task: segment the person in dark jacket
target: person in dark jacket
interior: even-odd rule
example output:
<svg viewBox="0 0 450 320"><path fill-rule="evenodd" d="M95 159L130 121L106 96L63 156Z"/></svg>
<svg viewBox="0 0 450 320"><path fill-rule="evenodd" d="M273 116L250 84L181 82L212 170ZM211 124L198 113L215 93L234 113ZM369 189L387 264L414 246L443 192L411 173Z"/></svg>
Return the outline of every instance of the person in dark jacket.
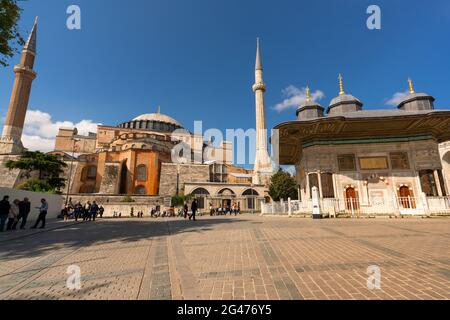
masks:
<svg viewBox="0 0 450 320"><path fill-rule="evenodd" d="M96 216L97 216L99 210L99 206L97 205L95 201L94 200L90 208L89 221L93 220L94 221L96 220Z"/></svg>
<svg viewBox="0 0 450 320"><path fill-rule="evenodd" d="M198 208L198 205L196 199L194 199L191 205L191 209L192 213L190 217L189 216L189 220L197 221L196 220L196 212Z"/></svg>
<svg viewBox="0 0 450 320"><path fill-rule="evenodd" d="M100 206L99 208L99 212L100 218L103 218L104 210L105 210L103 206Z"/></svg>
<svg viewBox="0 0 450 320"><path fill-rule="evenodd" d="M187 202L186 201L183 207L184 217L184 219L186 219L188 215L188 211L189 211Z"/></svg>
<svg viewBox="0 0 450 320"><path fill-rule="evenodd" d="M3 232L5 227L6 221L8 218L11 206L9 202L9 196L4 196L3 200L0 201L0 232Z"/></svg>
<svg viewBox="0 0 450 320"><path fill-rule="evenodd" d="M14 230L21 219L21 221L20 229L23 230L25 227L31 208L31 204L28 198L25 197L19 204L19 213L18 220L14 223L13 228Z"/></svg>

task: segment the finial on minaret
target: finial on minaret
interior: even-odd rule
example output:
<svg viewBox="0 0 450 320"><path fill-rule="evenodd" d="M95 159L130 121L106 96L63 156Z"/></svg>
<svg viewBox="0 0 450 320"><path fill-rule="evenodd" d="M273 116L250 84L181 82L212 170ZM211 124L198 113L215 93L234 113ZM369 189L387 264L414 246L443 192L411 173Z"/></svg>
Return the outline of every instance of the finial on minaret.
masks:
<svg viewBox="0 0 450 320"><path fill-rule="evenodd" d="M260 40L258 36L257 41L257 48L256 57L255 70L261 70L263 69L262 66L260 51Z"/></svg>
<svg viewBox="0 0 450 320"><path fill-rule="evenodd" d="M38 17L36 17L35 20L34 24L31 31L27 41L23 49L24 50L26 50L36 53L36 47L37 35L37 31Z"/></svg>
<svg viewBox="0 0 450 320"><path fill-rule="evenodd" d="M415 92L412 79L410 78L408 78L408 82L409 86L410 94L414 94Z"/></svg>
<svg viewBox="0 0 450 320"><path fill-rule="evenodd" d="M157 114L160 114L161 112L161 108L159 105L157 108Z"/></svg>
<svg viewBox="0 0 450 320"><path fill-rule="evenodd" d="M306 102L310 102L311 101L310 90L309 86L307 86L306 89Z"/></svg>
<svg viewBox="0 0 450 320"><path fill-rule="evenodd" d="M343 78L341 74L340 73L338 78L339 80L339 86L340 90L339 95L345 95L343 84Z"/></svg>

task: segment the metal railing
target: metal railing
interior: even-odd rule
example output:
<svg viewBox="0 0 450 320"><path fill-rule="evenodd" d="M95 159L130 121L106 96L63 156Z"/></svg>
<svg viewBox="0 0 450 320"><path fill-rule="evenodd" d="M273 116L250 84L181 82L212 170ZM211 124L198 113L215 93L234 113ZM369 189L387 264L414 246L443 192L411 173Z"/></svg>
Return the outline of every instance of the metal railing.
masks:
<svg viewBox="0 0 450 320"><path fill-rule="evenodd" d="M342 198L319 199L319 204L322 214L332 216L340 215L359 216L400 214L405 215L442 214L450 214L450 197L424 197L422 198L412 197L378 198L373 198L367 203L362 202L361 199L351 198L344 199ZM289 214L294 215L311 215L313 207L311 199L303 201L293 200L268 203L261 203L262 214L283 215Z"/></svg>

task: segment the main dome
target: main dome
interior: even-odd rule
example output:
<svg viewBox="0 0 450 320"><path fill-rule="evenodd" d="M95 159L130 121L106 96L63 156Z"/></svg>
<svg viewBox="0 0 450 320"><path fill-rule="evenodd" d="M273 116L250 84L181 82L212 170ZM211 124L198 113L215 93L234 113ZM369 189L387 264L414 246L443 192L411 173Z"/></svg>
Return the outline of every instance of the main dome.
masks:
<svg viewBox="0 0 450 320"><path fill-rule="evenodd" d="M175 125L181 127L181 125L178 121L171 117L167 115L159 113L151 113L147 114L143 114L133 119L133 121L156 121Z"/></svg>
<svg viewBox="0 0 450 320"><path fill-rule="evenodd" d="M119 124L119 127L129 129L142 129L151 131L168 132L172 132L183 127L178 121L171 117L167 115L160 113L160 109L158 107L158 112L154 113L143 114L129 121Z"/></svg>

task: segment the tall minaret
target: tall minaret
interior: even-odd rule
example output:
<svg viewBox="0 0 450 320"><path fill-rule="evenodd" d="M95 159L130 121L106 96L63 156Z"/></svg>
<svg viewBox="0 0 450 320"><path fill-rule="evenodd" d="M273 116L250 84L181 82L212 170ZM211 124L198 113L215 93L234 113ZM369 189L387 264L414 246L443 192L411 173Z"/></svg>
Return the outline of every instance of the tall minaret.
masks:
<svg viewBox="0 0 450 320"><path fill-rule="evenodd" d="M36 19L28 39L22 51L21 56L20 64L14 67L15 79L7 115L3 130L2 136L0 140L0 154L20 154L24 149L21 140L24 123L30 95L32 82L36 78L37 74L33 70L36 52L37 25L38 19L36 16Z"/></svg>
<svg viewBox="0 0 450 320"><path fill-rule="evenodd" d="M268 184L268 181L273 172L271 161L268 152L267 133L265 117L264 94L266 90L266 87L263 80L263 69L261 59L259 37L257 40L256 60L255 67L255 83L252 88L255 94L256 114L256 155L253 173L253 183L258 184Z"/></svg>

